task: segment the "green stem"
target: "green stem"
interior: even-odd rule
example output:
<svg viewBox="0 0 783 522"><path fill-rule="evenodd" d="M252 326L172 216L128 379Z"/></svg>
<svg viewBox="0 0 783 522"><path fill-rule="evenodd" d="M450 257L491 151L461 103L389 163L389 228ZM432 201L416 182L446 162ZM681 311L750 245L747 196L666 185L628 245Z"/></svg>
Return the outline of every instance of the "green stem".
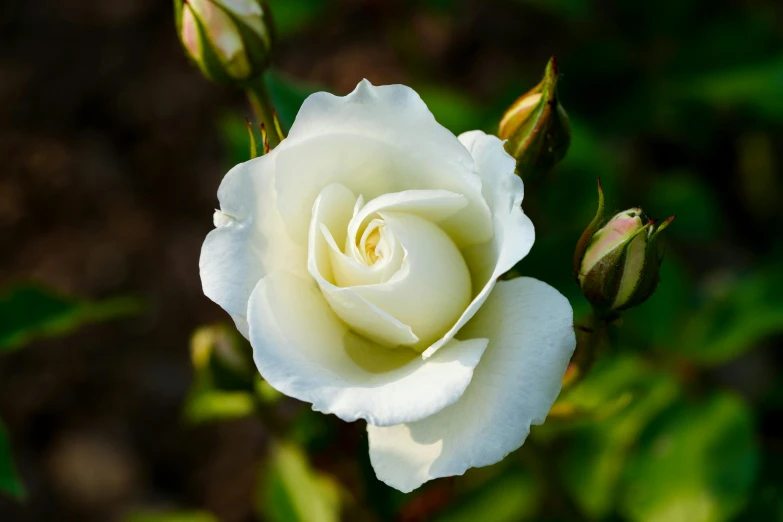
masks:
<svg viewBox="0 0 783 522"><path fill-rule="evenodd" d="M264 125L268 138L270 150L274 148L280 143L282 138L276 130L275 115L274 109L263 76L261 76L251 83L246 90L247 95L254 112L260 123Z"/></svg>
<svg viewBox="0 0 783 522"><path fill-rule="evenodd" d="M596 360L603 341L607 338L608 323L606 317L595 310L593 310L589 317L587 325L577 329L577 341L576 354L573 361L576 369L575 375L564 384L569 387L573 386L585 378L592 368Z"/></svg>

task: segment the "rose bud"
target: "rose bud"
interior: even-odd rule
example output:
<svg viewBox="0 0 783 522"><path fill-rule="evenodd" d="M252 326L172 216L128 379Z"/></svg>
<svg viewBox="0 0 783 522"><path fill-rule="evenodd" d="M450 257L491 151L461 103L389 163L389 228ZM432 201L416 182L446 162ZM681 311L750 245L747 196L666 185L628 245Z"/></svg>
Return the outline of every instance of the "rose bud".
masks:
<svg viewBox="0 0 783 522"><path fill-rule="evenodd" d="M556 89L558 80L556 59L552 57L547 65L542 81L511 105L502 118L499 126L498 135L500 139L507 140L505 147L506 151L517 160L517 173L528 179L545 173L556 165L565 155L570 144L570 126L567 114L558 101Z"/></svg>
<svg viewBox="0 0 783 522"><path fill-rule="evenodd" d="M273 31L270 13L266 0L174 0L175 14L178 33L186 52L207 78L221 84L236 85L256 78L266 70L270 62L270 56L273 43Z"/></svg>
<svg viewBox="0 0 783 522"><path fill-rule="evenodd" d="M581 237L575 253L574 264L575 274L585 296L595 308L608 316L637 305L649 298L657 286L662 255L657 242L659 235L673 220L674 215L660 223L645 219L641 208L633 208L619 213L609 220L603 227L599 228L603 219L603 194L599 181L599 211Z"/></svg>
<svg viewBox="0 0 783 522"><path fill-rule="evenodd" d="M255 372L250 348L245 340L234 330L222 324L199 327L192 335L190 347L192 364L197 374L202 375L209 375L213 385L220 389L228 390L241 389L252 389L255 381Z"/></svg>

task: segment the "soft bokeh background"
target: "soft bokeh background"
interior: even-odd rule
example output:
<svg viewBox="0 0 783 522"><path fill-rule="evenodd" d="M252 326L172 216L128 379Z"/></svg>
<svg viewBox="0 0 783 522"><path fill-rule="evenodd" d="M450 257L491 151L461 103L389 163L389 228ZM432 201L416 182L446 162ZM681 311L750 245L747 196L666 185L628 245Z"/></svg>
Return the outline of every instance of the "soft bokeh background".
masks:
<svg viewBox="0 0 783 522"><path fill-rule="evenodd" d="M628 313L609 350L583 385L564 393L546 425L533 429L530 442L499 465L429 484L411 495L400 495L372 478L363 423L345 424L275 395L252 379L223 379L212 366L195 371L190 359L191 336L198 327L227 321L224 313L201 294L197 262L202 239L210 229L218 182L231 165L248 157L244 116L253 118L241 92L210 85L186 62L175 35L170 2L151 0L31 0L0 5L0 498L2 522L61 521L207 522L368 520L443 521L581 520L706 522L783 520L783 392L781 343L783 327L783 6L778 0L670 0L639 2L616 0L271 0L281 39L270 84L283 122L289 124L304 94L322 88L344 95L364 76L377 84L402 82L416 88L442 123L456 132L478 127L492 132L505 106L539 80L548 56L556 53L561 67L560 96L573 122L573 144L565 161L545 179L527 184L525 207L537 226L537 244L519 269L551 283L572 299L579 319L589 311L569 275L572 246L596 209L595 179L602 178L610 211L641 204L653 217L675 214L659 291L649 302ZM200 331L196 347L242 347L228 332L217 327Z"/></svg>

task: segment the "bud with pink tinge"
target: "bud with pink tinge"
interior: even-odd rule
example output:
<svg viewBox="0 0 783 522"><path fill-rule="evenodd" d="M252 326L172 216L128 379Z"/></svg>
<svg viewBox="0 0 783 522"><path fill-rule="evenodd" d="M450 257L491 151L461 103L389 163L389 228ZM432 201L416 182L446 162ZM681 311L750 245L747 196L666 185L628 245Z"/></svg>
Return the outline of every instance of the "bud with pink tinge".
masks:
<svg viewBox="0 0 783 522"><path fill-rule="evenodd" d="M222 84L243 86L243 83L258 77L268 68L273 42L273 33L270 13L266 0L174 0L176 22L179 37L186 52L207 78Z"/></svg>
<svg viewBox="0 0 783 522"><path fill-rule="evenodd" d="M592 305L604 314L610 316L641 303L651 296L658 283L662 255L658 246L659 234L673 221L674 215L660 223L645 218L641 208L633 208L616 214L602 228L604 203L602 189L599 181L599 207L598 212L579 240L574 257L574 272L585 296Z"/></svg>

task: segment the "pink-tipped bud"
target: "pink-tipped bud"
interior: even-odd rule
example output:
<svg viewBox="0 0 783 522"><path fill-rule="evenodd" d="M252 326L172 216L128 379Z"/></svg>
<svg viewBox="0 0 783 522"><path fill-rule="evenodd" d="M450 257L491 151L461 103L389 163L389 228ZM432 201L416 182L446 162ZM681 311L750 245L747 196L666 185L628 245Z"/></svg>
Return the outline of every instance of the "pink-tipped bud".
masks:
<svg viewBox="0 0 783 522"><path fill-rule="evenodd" d="M599 182L599 211L580 239L574 256L575 274L585 296L594 307L609 315L638 305L651 296L657 285L662 257L657 242L659 235L673 220L674 216L660 223L646 219L640 208L633 208L616 214L602 228L603 214L603 194Z"/></svg>
<svg viewBox="0 0 783 522"><path fill-rule="evenodd" d="M254 79L264 72L269 65L273 41L273 33L271 19L266 0L174 0L175 12L178 34L186 52L207 78L222 84L233 84L241 86L243 82Z"/></svg>

